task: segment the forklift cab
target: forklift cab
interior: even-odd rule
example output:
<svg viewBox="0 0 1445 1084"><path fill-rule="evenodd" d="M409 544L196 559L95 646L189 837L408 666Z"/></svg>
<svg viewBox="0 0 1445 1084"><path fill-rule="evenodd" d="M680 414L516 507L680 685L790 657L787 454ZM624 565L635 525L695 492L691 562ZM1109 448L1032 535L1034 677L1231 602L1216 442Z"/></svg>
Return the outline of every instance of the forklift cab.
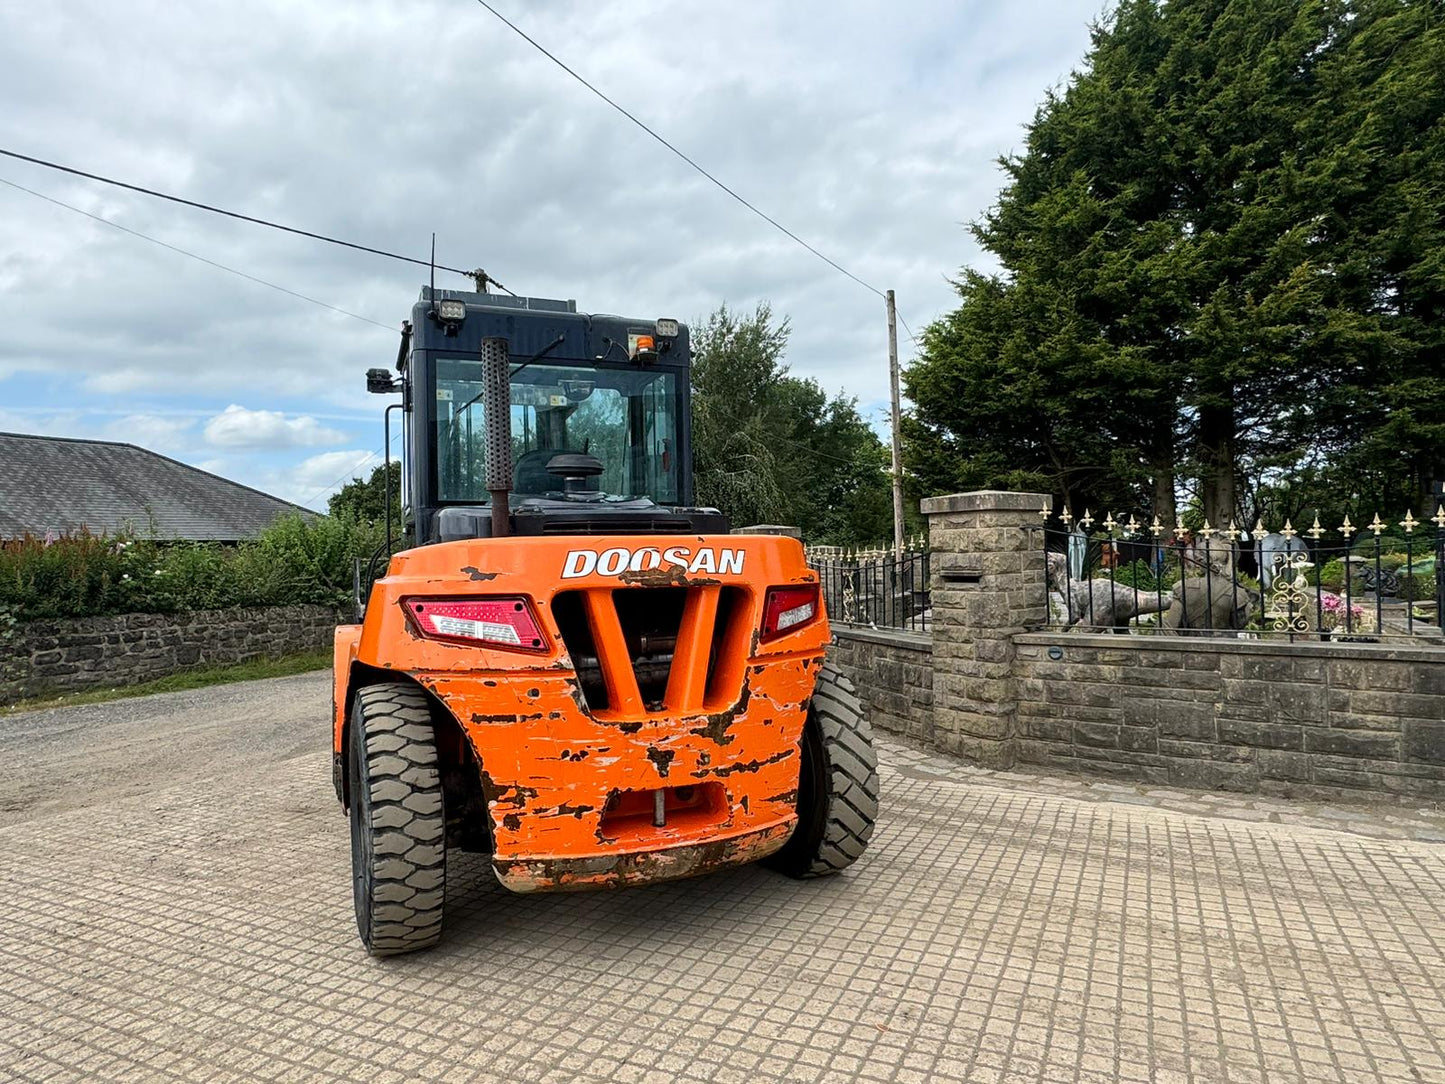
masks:
<svg viewBox="0 0 1445 1084"><path fill-rule="evenodd" d="M510 362L510 437L513 468L507 500L512 534L695 533L727 531L726 520L714 510L693 508L690 426L690 352L687 328L674 320L641 320L577 313L575 302L502 296L424 287L405 330L398 362L404 422L404 520L410 545L491 536L492 514L487 472L483 340L505 338ZM390 380L376 390L398 390Z"/></svg>

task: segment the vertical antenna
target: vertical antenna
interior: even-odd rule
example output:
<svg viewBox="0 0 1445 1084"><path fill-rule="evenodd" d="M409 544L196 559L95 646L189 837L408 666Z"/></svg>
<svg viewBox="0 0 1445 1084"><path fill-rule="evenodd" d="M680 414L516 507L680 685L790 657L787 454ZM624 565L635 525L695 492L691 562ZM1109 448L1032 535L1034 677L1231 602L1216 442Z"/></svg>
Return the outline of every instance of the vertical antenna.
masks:
<svg viewBox="0 0 1445 1084"><path fill-rule="evenodd" d="M434 310L436 305L435 290L435 232L433 231L431 239L430 272L430 300Z"/></svg>

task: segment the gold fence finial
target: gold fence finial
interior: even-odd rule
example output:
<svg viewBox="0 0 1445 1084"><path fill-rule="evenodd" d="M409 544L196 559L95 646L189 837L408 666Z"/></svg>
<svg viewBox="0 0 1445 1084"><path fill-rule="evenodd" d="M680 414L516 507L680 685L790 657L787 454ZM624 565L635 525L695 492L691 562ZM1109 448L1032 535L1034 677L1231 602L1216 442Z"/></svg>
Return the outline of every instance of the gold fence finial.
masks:
<svg viewBox="0 0 1445 1084"><path fill-rule="evenodd" d="M1110 535L1113 534L1118 525L1110 510L1103 522L1103 526Z"/></svg>
<svg viewBox="0 0 1445 1084"><path fill-rule="evenodd" d="M1256 537L1269 533L1261 516L1257 518L1257 522L1253 530Z"/></svg>
<svg viewBox="0 0 1445 1084"><path fill-rule="evenodd" d="M1059 513L1059 518L1067 530L1070 526L1073 520L1073 516L1067 506Z"/></svg>
<svg viewBox="0 0 1445 1084"><path fill-rule="evenodd" d="M1160 517L1156 514L1150 527L1151 533L1156 540L1163 534L1165 529L1161 521Z"/></svg>
<svg viewBox="0 0 1445 1084"><path fill-rule="evenodd" d="M1355 533L1356 528L1351 522L1347 513L1339 529L1339 532L1347 541L1351 534Z"/></svg>
<svg viewBox="0 0 1445 1084"><path fill-rule="evenodd" d="M1232 543L1237 541L1240 536L1243 532L1238 528L1235 519L1231 517L1228 527L1224 534L1229 538Z"/></svg>
<svg viewBox="0 0 1445 1084"><path fill-rule="evenodd" d="M1318 541L1325 531L1320 522L1318 514L1316 513L1312 526L1304 533L1316 541Z"/></svg>
<svg viewBox="0 0 1445 1084"><path fill-rule="evenodd" d="M1046 524L1052 513L1052 509L1051 500L1045 496L1039 515Z"/></svg>
<svg viewBox="0 0 1445 1084"><path fill-rule="evenodd" d="M1208 519L1206 517L1198 533L1206 540L1206 543L1210 541L1215 533L1217 533L1217 529L1212 527Z"/></svg>
<svg viewBox="0 0 1445 1084"><path fill-rule="evenodd" d="M1292 525L1291 519L1287 518L1285 526L1279 533L1284 537L1291 540L1300 534Z"/></svg>
<svg viewBox="0 0 1445 1084"><path fill-rule="evenodd" d="M1185 526L1181 517L1176 517L1176 526L1173 530L1177 540L1182 541L1188 533L1188 529Z"/></svg>
<svg viewBox="0 0 1445 1084"><path fill-rule="evenodd" d="M1080 518L1079 523L1086 531L1090 528L1093 522L1094 522L1088 507L1086 507L1084 516Z"/></svg>
<svg viewBox="0 0 1445 1084"><path fill-rule="evenodd" d="M1445 503L1442 503L1437 509L1437 513L1432 519L1441 530L1445 530Z"/></svg>
<svg viewBox="0 0 1445 1084"><path fill-rule="evenodd" d="M1420 523L1413 516L1412 511L1408 510L1404 520L1400 521L1399 525L1402 526L1407 534L1413 533L1413 529Z"/></svg>
<svg viewBox="0 0 1445 1084"><path fill-rule="evenodd" d="M1386 526L1381 520L1377 512L1374 516L1373 521L1368 525L1376 537L1378 538Z"/></svg>
<svg viewBox="0 0 1445 1084"><path fill-rule="evenodd" d="M1132 534L1137 534L1141 528L1134 514L1131 514L1129 518L1128 522L1125 526L1127 531Z"/></svg>

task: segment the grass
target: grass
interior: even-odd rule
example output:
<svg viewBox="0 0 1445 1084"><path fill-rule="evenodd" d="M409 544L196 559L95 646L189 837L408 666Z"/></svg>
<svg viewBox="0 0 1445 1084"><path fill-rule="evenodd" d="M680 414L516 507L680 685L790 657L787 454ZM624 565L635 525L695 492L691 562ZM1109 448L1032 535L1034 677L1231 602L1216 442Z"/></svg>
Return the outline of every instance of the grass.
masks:
<svg viewBox="0 0 1445 1084"><path fill-rule="evenodd" d="M31 698L0 706L0 716L49 708L107 702L127 698L202 688L217 685L294 675L326 668L332 664L332 652L327 649L270 659L257 659L231 665L202 667L178 672L147 682L126 686L92 689L54 696Z"/></svg>

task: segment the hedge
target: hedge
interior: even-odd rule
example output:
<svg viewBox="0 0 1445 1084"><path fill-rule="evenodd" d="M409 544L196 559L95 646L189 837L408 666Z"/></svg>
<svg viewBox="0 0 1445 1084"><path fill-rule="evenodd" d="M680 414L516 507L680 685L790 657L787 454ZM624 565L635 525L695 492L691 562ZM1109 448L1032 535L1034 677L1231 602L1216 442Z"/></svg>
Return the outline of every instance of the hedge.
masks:
<svg viewBox="0 0 1445 1084"><path fill-rule="evenodd" d="M0 542L0 609L21 620L131 613L165 613L190 610L313 603L342 607L351 596L354 557L367 561L381 542L381 527L341 516L306 519L296 514L279 519L257 539L233 545L167 542L129 536L106 537L83 532L48 541L31 536Z"/></svg>

